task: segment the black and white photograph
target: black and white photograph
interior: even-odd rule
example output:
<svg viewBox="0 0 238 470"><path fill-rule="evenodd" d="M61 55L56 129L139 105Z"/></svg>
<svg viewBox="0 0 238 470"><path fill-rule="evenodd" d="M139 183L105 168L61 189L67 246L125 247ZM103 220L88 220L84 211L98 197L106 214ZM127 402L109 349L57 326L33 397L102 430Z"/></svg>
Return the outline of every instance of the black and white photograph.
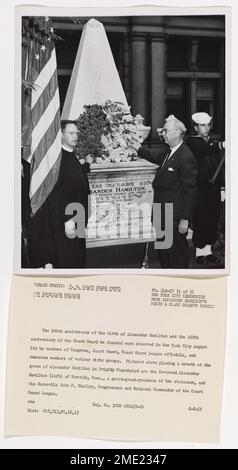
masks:
<svg viewBox="0 0 238 470"><path fill-rule="evenodd" d="M16 272L32 273L36 272L121 272L150 274L157 273L224 274L228 267L227 200L226 196L229 112L227 108L227 26L229 18L226 9L216 8L192 14L184 8L181 13L150 8L140 14L132 9L116 15L111 7L105 15L84 14L72 15L69 7L67 15L57 14L36 16L19 13L16 18L19 34L16 39L21 83L17 83L17 90L21 90L21 106L19 118L20 146L15 153L19 170L16 174L18 191L16 191Z"/></svg>

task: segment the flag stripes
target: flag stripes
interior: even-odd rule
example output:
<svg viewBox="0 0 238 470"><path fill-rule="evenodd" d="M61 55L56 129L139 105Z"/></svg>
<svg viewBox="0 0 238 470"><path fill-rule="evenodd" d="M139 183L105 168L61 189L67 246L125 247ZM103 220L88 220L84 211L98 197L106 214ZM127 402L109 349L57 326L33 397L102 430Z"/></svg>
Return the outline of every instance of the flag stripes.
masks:
<svg viewBox="0 0 238 470"><path fill-rule="evenodd" d="M60 116L60 114L59 109L56 113L54 120L53 120L47 129L45 133L38 144L36 149L32 156L32 169L34 166L34 171L36 171L41 162L44 158L47 151L52 142L56 138L59 131L59 127L58 124Z"/></svg>
<svg viewBox="0 0 238 470"><path fill-rule="evenodd" d="M57 89L58 83L57 72L55 71L54 73L47 84L44 90L41 90L41 94L40 94L38 99L34 106L33 105L31 115L32 117L32 122L33 126L36 126L41 116L45 111L48 104L54 96Z"/></svg>
<svg viewBox="0 0 238 470"><path fill-rule="evenodd" d="M32 213L36 213L41 206L39 206L39 201L45 201L45 196L47 192L51 186L53 188L57 181L58 177L58 161L56 160L52 167L50 171L44 179L42 183L37 190L35 187L35 191L34 194L31 199L31 201Z"/></svg>
<svg viewBox="0 0 238 470"><path fill-rule="evenodd" d="M46 176L50 171L53 166L56 162L59 156L59 152L61 151L61 145L59 149L58 142L58 136L60 139L60 132L59 130L58 134L55 139L50 148L48 148L47 152L42 160L40 164L34 172L33 172L31 177L30 196L32 198L36 192L43 183Z"/></svg>
<svg viewBox="0 0 238 470"><path fill-rule="evenodd" d="M34 88L31 93L30 117L31 121L31 147L30 154L27 159L31 166L30 196L32 215L35 214L48 197L57 181L61 158L60 106L58 85L56 56L54 44L53 40L48 40L43 47L33 41L29 47L28 64L28 70L34 85Z"/></svg>
<svg viewBox="0 0 238 470"><path fill-rule="evenodd" d="M56 55L54 51L54 49L48 61L44 66L44 67L38 76L34 83L35 83L36 90L32 96L32 108L33 108L38 100L42 93L45 89L50 80L52 75L53 75L57 68L56 59Z"/></svg>
<svg viewBox="0 0 238 470"><path fill-rule="evenodd" d="M56 90L54 96L49 103L45 111L41 116L37 124L34 128L32 132L32 139L31 154L30 161L39 144L42 138L45 134L50 125L54 119L56 114L59 109L59 99L58 90Z"/></svg>

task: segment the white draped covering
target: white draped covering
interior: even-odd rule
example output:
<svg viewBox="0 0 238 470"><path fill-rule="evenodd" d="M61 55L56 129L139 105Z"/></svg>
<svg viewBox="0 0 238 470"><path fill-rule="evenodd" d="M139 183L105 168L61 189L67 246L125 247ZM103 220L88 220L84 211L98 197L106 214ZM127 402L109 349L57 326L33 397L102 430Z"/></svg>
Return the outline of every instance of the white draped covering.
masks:
<svg viewBox="0 0 238 470"><path fill-rule="evenodd" d="M121 83L120 78L114 60L103 24L92 18L84 26L74 66L69 85L62 113L62 119L77 119L82 112L84 105L95 104L103 104L106 100L119 101L127 105L127 101Z"/></svg>

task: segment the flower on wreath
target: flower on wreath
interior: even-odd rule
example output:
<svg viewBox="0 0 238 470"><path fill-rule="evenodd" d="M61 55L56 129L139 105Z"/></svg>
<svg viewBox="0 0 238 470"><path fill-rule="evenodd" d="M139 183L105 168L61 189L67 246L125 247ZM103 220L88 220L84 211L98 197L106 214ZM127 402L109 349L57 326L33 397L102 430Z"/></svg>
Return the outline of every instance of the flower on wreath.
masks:
<svg viewBox="0 0 238 470"><path fill-rule="evenodd" d="M120 102L113 102L108 100L102 105L88 105L84 107L84 111L78 118L77 123L79 134L79 140L76 151L80 158L84 159L88 154L92 155L94 161L115 162L131 160L135 156L140 145L140 139L138 133L137 122L130 112L130 107Z"/></svg>
<svg viewBox="0 0 238 470"><path fill-rule="evenodd" d="M78 143L76 148L76 152L80 158L84 159L88 155L92 155L95 162L97 158L102 158L103 154L107 157L108 155L105 151L104 146L102 142L102 135L107 135L109 132L109 125L106 118L105 114L102 109L101 105L93 104L95 105L90 105L84 106L84 111L77 120L77 125L79 133L79 138Z"/></svg>

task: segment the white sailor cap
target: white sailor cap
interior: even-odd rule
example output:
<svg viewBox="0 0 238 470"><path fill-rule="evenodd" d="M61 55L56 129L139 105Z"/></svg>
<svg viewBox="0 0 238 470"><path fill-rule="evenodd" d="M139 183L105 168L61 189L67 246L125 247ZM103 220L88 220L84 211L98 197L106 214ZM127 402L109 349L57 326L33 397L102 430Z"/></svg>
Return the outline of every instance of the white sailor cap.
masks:
<svg viewBox="0 0 238 470"><path fill-rule="evenodd" d="M211 121L212 117L207 114L208 113L202 112L197 112L199 113L194 113L192 116L192 120L197 124L209 124Z"/></svg>

